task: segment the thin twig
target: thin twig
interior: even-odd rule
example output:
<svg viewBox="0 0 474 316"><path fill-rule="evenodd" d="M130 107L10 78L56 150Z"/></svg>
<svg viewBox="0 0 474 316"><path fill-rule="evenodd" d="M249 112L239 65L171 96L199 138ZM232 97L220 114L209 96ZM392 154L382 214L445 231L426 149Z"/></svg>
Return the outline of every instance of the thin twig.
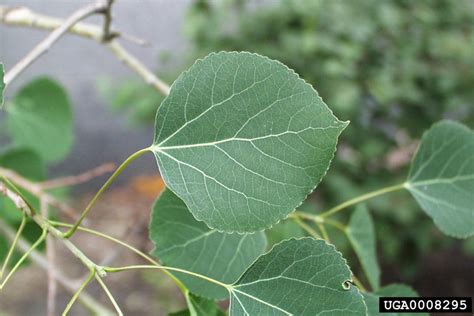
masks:
<svg viewBox="0 0 474 316"><path fill-rule="evenodd" d="M51 48L53 44L59 40L72 26L81 20L99 11L104 9L103 4L101 3L93 3L95 4L90 4L76 11L69 17L57 28L51 33L32 50L12 68L5 74L4 79L5 85L8 85L31 64L37 59Z"/></svg>
<svg viewBox="0 0 474 316"><path fill-rule="evenodd" d="M317 239L322 239L321 237L315 230L305 223L300 219L296 217L294 217L293 220L302 228L314 238Z"/></svg>
<svg viewBox="0 0 474 316"><path fill-rule="evenodd" d="M39 183L35 183L23 177L17 173L12 170L0 167L0 175L1 175L12 181L19 186L25 189L31 193L44 200L48 204L53 207L59 210L70 218L75 219L77 218L77 212L71 207L67 204L58 200L53 196L46 192Z"/></svg>
<svg viewBox="0 0 474 316"><path fill-rule="evenodd" d="M105 283L102 279L101 277L96 274L95 277L97 281L103 289L106 294L110 300L116 311L119 316L123 316L123 313L120 308L117 302L110 291Z"/></svg>
<svg viewBox="0 0 474 316"><path fill-rule="evenodd" d="M46 238L46 256L48 261L47 278L47 316L53 316L57 313L55 311L56 309L57 283L54 277L55 263L55 256L54 239L49 234ZM49 212L48 205L44 199L40 198L40 212L43 217L49 218Z"/></svg>
<svg viewBox="0 0 474 316"><path fill-rule="evenodd" d="M80 295L81 293L90 282L95 276L97 272L93 269L92 268L89 275L74 293L72 298L71 299L68 303L62 315L65 316L68 314L71 309L73 305L76 301Z"/></svg>
<svg viewBox="0 0 474 316"><path fill-rule="evenodd" d="M77 175L58 178L45 181L38 184L44 190L48 190L54 188L61 187L72 186L87 182L95 178L114 171L116 167L116 163L106 163L95 168L87 171L83 173Z"/></svg>
<svg viewBox="0 0 474 316"><path fill-rule="evenodd" d="M105 3L106 7L103 12L104 16L103 32L102 36L102 40L103 42L107 42L113 39L115 35L111 32L112 14L112 6L114 2L114 0L103 0L107 3Z"/></svg>
<svg viewBox="0 0 474 316"><path fill-rule="evenodd" d="M97 315L114 315L114 313L91 296L83 291L79 297L79 300L84 306ZM53 276L61 286L71 293L75 292L77 285L74 281L63 274L60 270L56 268L52 271L54 272ZM30 253L29 259L34 263L44 270L48 270L48 261L45 256L35 250ZM13 241L15 237L15 231L0 218L0 231L6 236L8 240ZM31 248L31 244L23 238L19 237L17 243L17 249L22 252L25 252Z"/></svg>
<svg viewBox="0 0 474 316"><path fill-rule="evenodd" d="M40 14L24 7L16 7L0 6L0 22L7 25L26 26L46 30L53 30L60 26L65 21L60 19ZM170 89L169 85L159 78L121 45L118 42L116 38L104 44L116 57L145 80L145 82L153 87L159 92L166 96L169 94ZM77 23L67 31L71 33L87 38L92 39L102 44L102 36L103 32L101 27L92 24L82 23ZM132 37L119 32L115 32L125 39L131 39ZM145 41L133 39L134 42L146 43Z"/></svg>

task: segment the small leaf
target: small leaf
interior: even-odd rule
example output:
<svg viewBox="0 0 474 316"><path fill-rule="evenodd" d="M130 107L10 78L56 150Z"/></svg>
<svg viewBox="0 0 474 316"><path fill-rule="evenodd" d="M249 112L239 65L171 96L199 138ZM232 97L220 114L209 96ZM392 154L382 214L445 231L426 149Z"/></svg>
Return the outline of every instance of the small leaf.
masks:
<svg viewBox="0 0 474 316"><path fill-rule="evenodd" d="M154 242L156 247L153 252L164 264L198 273L228 284L233 283L258 256L264 252L266 244L266 238L262 232L246 235L221 233L214 229L209 229L204 223L196 221L183 202L169 190L165 190L154 205L150 227L150 239ZM191 276L179 273L174 274L188 287L190 291L201 296L218 299L226 298L229 294L225 288Z"/></svg>
<svg viewBox="0 0 474 316"><path fill-rule="evenodd" d="M4 80L4 67L2 63L0 63L0 109L3 105L3 97L5 85Z"/></svg>
<svg viewBox="0 0 474 316"><path fill-rule="evenodd" d="M376 291L380 286L380 269L377 260L374 226L369 213L365 205L359 205L352 215L346 232L349 240L353 247L360 261L372 288Z"/></svg>
<svg viewBox="0 0 474 316"><path fill-rule="evenodd" d="M307 315L312 316L326 313L332 315L366 315L366 308L362 296L356 287L350 285L351 272L342 256L334 247L321 240L316 240L312 238L304 238L300 239L290 239L278 244L268 253L257 259L231 288L230 315Z"/></svg>
<svg viewBox="0 0 474 316"><path fill-rule="evenodd" d="M410 287L406 285L402 284L392 284L387 286L386 286L373 293L363 293L365 302L367 306L368 312L368 316L383 316L387 315L395 316L399 315L402 316L406 315L409 316L424 315L428 315L425 313L379 313L379 297L418 297L418 294Z"/></svg>
<svg viewBox="0 0 474 316"><path fill-rule="evenodd" d="M41 78L31 82L20 90L7 109L7 125L11 136L15 144L20 147L28 147L33 149L46 161L57 161L63 158L69 153L73 140L73 130L71 106L63 87L56 82L46 78Z"/></svg>
<svg viewBox="0 0 474 316"><path fill-rule="evenodd" d="M435 223L445 234L461 238L465 238L474 234L474 132L463 124L447 121L442 121L432 126L423 136L420 145L412 162L406 187L418 202L423 210L433 219Z"/></svg>
<svg viewBox="0 0 474 316"><path fill-rule="evenodd" d="M161 173L168 187L182 199L196 218L211 227L227 232L253 232L268 228L284 218L299 205L321 180L328 168L334 154L338 137L348 123L339 121L332 113L313 88L286 66L278 62L259 55L242 52L220 52L199 60L173 83L170 94L163 102L157 111L154 143L152 147Z"/></svg>

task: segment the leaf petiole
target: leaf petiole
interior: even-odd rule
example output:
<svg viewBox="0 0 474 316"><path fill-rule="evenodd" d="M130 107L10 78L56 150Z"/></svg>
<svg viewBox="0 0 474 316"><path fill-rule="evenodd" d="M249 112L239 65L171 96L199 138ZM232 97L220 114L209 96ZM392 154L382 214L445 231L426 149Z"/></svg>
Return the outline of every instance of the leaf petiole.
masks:
<svg viewBox="0 0 474 316"><path fill-rule="evenodd" d="M98 231L80 226L77 229L77 230L106 239L122 246L128 249L145 260L156 266L161 266L160 263L155 260L138 249L129 244L114 237ZM171 278L175 282L184 295L187 291L187 289L182 282L173 275L173 274L166 270L162 271ZM67 227L71 228L73 225L65 223L49 220L49 223L54 226L61 227Z"/></svg>
<svg viewBox="0 0 474 316"><path fill-rule="evenodd" d="M97 272L96 271L95 269L91 269L89 276L86 279L80 286L71 299L67 305L65 309L62 314L62 316L66 316L69 312L82 291L90 282L95 276Z"/></svg>
<svg viewBox="0 0 474 316"><path fill-rule="evenodd" d="M92 199L82 213L80 217L72 227L71 229L66 232L61 236L64 238L70 238L75 232L85 218L88 214L95 203L102 194L125 169L131 162L145 153L151 150L149 146L134 153L127 158L115 171L99 190Z"/></svg>
<svg viewBox="0 0 474 316"><path fill-rule="evenodd" d="M9 280L20 266L35 249L44 241L47 235L47 230L43 228L43 231L41 235L38 239L23 255L17 262L10 272L8 274L5 279L0 285L0 290L2 290Z"/></svg>
<svg viewBox="0 0 474 316"><path fill-rule="evenodd" d="M156 269L172 271L178 272L196 277L207 281L223 287L230 291L230 290L234 289L232 285L223 283L212 278L196 273L186 270L178 268L159 265L129 265L131 266L115 267L104 267L104 271L112 273L114 272L118 272L130 270L141 269Z"/></svg>
<svg viewBox="0 0 474 316"><path fill-rule="evenodd" d="M22 220L20 224L14 239L11 245L4 262L2 268L0 272L0 280L2 279L4 274L15 248L18 241L24 229L26 222L27 217L26 214L23 214Z"/></svg>
<svg viewBox="0 0 474 316"><path fill-rule="evenodd" d="M370 192L349 200L334 207L318 215L321 217L324 218L332 215L348 207L359 203L378 196L391 192L400 190L406 188L406 183L399 184L387 187L374 191Z"/></svg>

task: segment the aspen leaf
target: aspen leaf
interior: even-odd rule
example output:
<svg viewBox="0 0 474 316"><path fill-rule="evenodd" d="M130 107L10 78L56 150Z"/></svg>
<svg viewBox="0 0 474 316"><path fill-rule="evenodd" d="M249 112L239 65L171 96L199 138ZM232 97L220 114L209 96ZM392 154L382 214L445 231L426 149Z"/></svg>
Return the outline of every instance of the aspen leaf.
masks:
<svg viewBox="0 0 474 316"><path fill-rule="evenodd" d="M155 124L155 135L152 147L162 176L169 188L184 201L195 218L220 231L245 233L266 229L288 216L315 188L325 174L333 157L338 137L348 123L340 121L334 116L315 90L295 73L280 62L255 54L244 52L220 52L199 60L175 81L168 96L158 109Z"/></svg>
<svg viewBox="0 0 474 316"><path fill-rule="evenodd" d="M442 121L433 125L423 136L416 154L413 159L407 181L405 185L424 211L432 218L439 229L448 235L460 238L464 238L474 235L474 132L464 125L449 121Z"/></svg>

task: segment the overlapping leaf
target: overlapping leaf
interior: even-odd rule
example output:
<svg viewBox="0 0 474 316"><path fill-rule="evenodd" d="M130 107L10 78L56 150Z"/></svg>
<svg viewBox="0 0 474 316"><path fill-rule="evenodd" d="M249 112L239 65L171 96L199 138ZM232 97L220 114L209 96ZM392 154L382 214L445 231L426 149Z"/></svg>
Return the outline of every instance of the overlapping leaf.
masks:
<svg viewBox="0 0 474 316"><path fill-rule="evenodd" d="M46 78L41 78L31 82L20 90L7 109L7 124L11 137L16 145L22 147L28 147L34 149L45 161L56 161L62 159L67 155L71 147L73 140L73 130L71 106L65 91L58 83Z"/></svg>
<svg viewBox="0 0 474 316"><path fill-rule="evenodd" d="M398 316L398 315L402 316L407 315L407 316L428 315L425 313L382 313L384 314L379 313L379 297L418 297L418 294L410 287L406 285L402 284L393 284L386 286L373 293L364 293L364 299L367 306L368 312L368 316Z"/></svg>
<svg viewBox="0 0 474 316"><path fill-rule="evenodd" d="M436 124L423 135L420 145L412 163L406 186L425 212L432 217L436 225L446 234L457 237L467 237L474 234L474 132L461 124L448 121L443 121Z"/></svg>
<svg viewBox="0 0 474 316"><path fill-rule="evenodd" d="M369 213L365 205L359 205L352 215L346 232L349 240L351 243L356 253L370 283L371 287L376 290L380 287L380 269L377 260L374 226Z"/></svg>
<svg viewBox="0 0 474 316"><path fill-rule="evenodd" d="M266 238L262 232L246 235L221 233L214 229L209 229L204 223L196 221L183 202L169 190L165 190L155 204L150 225L150 237L156 247L153 252L164 264L184 269L207 276L222 282L230 284L236 281L249 265L264 251L266 244ZM180 280L194 293L202 296L220 299L227 297L228 293L225 288L188 275L176 273Z"/></svg>
<svg viewBox="0 0 474 316"><path fill-rule="evenodd" d="M188 307L188 309L174 313L168 315L170 316L225 316L225 313L219 309L216 302L212 300L210 300L196 296L188 292L186 296L186 300Z"/></svg>
<svg viewBox="0 0 474 316"><path fill-rule="evenodd" d="M171 89L170 95L164 100L157 113L153 149L162 175L168 187L183 200L197 219L203 221L210 227L229 232L253 232L267 228L284 218L299 205L316 186L326 172L334 153L338 137L347 124L338 120L328 108L312 87L281 63L259 55L242 52L220 52L199 60L176 80Z"/></svg>
<svg viewBox="0 0 474 316"><path fill-rule="evenodd" d="M362 297L357 288L350 285L351 275L349 268L339 252L332 246L321 240L316 240L312 238L304 238L300 239L291 239L276 245L272 250L255 261L233 286L231 290L231 296L230 315L289 315L312 316L321 314L340 315L366 315L366 307Z"/></svg>

